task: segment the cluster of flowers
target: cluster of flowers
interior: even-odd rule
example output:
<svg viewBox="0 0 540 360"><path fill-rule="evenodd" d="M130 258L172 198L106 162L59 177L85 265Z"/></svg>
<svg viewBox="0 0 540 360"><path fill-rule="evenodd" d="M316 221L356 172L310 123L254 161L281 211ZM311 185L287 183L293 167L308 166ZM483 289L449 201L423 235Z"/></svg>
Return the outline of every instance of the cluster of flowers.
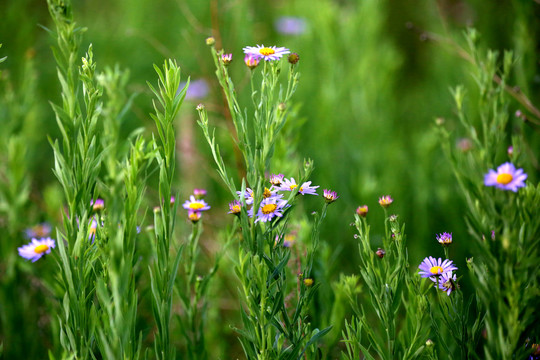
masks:
<svg viewBox="0 0 540 360"><path fill-rule="evenodd" d="M288 49L284 47L257 45L255 46L248 46L243 49L245 55L244 60L247 67L253 70L258 66L261 60L268 61L276 61L281 59L284 55L288 55L288 61L294 66L300 59L298 54L292 52ZM232 53L221 53L221 61L226 67L232 62L233 58ZM206 44L210 46L215 46L215 40L212 36L206 39Z"/></svg>
<svg viewBox="0 0 540 360"><path fill-rule="evenodd" d="M457 283L456 274L453 273L457 268L450 259L445 259L444 261L440 258L436 259L430 256L425 258L419 266L419 275L424 278L428 278L435 283L435 287L436 287L450 295L451 292L457 288ZM437 240L441 245L446 246L452 243L452 237L451 233L446 233L437 235Z"/></svg>
<svg viewBox="0 0 540 360"><path fill-rule="evenodd" d="M206 190L202 189L194 189L193 193L188 200L187 199L183 205L184 209L188 210L188 219L195 223L199 221L202 215L202 212L210 209L211 208L203 199L206 195ZM175 202L172 198L170 202Z"/></svg>
<svg viewBox="0 0 540 360"><path fill-rule="evenodd" d="M267 222L271 220L275 217L282 217L284 210L290 206L287 201L283 199L284 195L279 191L286 192L291 192L298 188L298 194L307 195L318 195L316 189L320 186L312 186L310 181L305 182L300 185L296 183L295 178L286 179L283 174L272 174L269 180L271 185L270 188L265 188L262 195L263 199L257 212L255 222ZM254 204L255 195L253 189L246 188L245 192L237 191L237 195L244 200L245 205L249 206ZM240 215L243 204L240 200L235 200L229 204L229 214ZM335 191L326 189L322 192L326 202L330 203L335 201L339 197ZM254 217L254 209L252 207L246 210L249 217Z"/></svg>

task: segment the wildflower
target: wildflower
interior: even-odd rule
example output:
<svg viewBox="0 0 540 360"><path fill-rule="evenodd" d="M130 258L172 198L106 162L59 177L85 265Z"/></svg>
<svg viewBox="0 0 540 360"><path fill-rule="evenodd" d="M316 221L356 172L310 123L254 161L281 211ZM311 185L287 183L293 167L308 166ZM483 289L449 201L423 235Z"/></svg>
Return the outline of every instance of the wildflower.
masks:
<svg viewBox="0 0 540 360"><path fill-rule="evenodd" d="M307 181L309 182L304 182L300 187L299 191L297 191L303 195L309 194L314 195L318 195L315 190L320 186L310 186L311 182L312 181ZM279 190L286 191L294 191L298 186L296 183L294 178L289 179L291 180L285 179L283 179L283 182L279 189Z"/></svg>
<svg viewBox="0 0 540 360"><path fill-rule="evenodd" d="M156 206L154 207L153 208L153 212L156 214L161 212L161 208L160 206Z"/></svg>
<svg viewBox="0 0 540 360"><path fill-rule="evenodd" d="M284 176L283 174L272 174L269 180L272 185L277 186L279 187L282 184Z"/></svg>
<svg viewBox="0 0 540 360"><path fill-rule="evenodd" d="M282 56L290 53L290 50L283 47L275 47L277 46L266 47L263 45L257 45L256 47L248 46L243 49L243 50L246 55L251 55L257 58L258 60L263 59L266 61L270 61L279 60Z"/></svg>
<svg viewBox="0 0 540 360"><path fill-rule="evenodd" d="M199 111L205 110L203 109L205 108L204 104L200 103L196 106L196 110Z"/></svg>
<svg viewBox="0 0 540 360"><path fill-rule="evenodd" d="M270 189L265 187L263 193L263 199L265 199L271 197L276 197L280 199L284 196L281 194L277 194L277 190L272 187Z"/></svg>
<svg viewBox="0 0 540 360"><path fill-rule="evenodd" d="M250 205L253 204L254 200L254 192L250 188L246 188L246 190L244 194L240 191L237 191L237 195L241 198L244 196L246 205Z"/></svg>
<svg viewBox="0 0 540 360"><path fill-rule="evenodd" d="M247 66L252 70L256 68L258 66L260 59L251 54L246 54L244 61L246 65Z"/></svg>
<svg viewBox="0 0 540 360"><path fill-rule="evenodd" d="M257 214L257 218L255 222L261 221L262 222L266 222L270 220L275 217L279 217L283 216L282 211L284 208L289 207L286 200L282 200L276 197L265 198L261 203L261 205Z"/></svg>
<svg viewBox="0 0 540 360"><path fill-rule="evenodd" d="M363 206L359 206L356 210L356 212L359 216L363 217L366 217L368 212L368 206L366 205L361 205Z"/></svg>
<svg viewBox="0 0 540 360"><path fill-rule="evenodd" d="M240 201L236 200L232 201L234 202L229 203L229 207L230 211L227 213L230 214L239 215L241 211L241 207L242 205Z"/></svg>
<svg viewBox="0 0 540 360"><path fill-rule="evenodd" d="M43 255L51 253L51 249L55 247L55 241L48 237L37 240L36 238L31 239L31 242L28 244L18 248L18 252L20 256L33 262L35 262L40 259Z"/></svg>
<svg viewBox="0 0 540 360"><path fill-rule="evenodd" d="M208 95L209 91L209 86L206 80L202 79L197 79L190 82L188 88L186 92L185 99L188 100L200 99L204 98ZM178 93L186 86L187 82L180 82L178 89Z"/></svg>
<svg viewBox="0 0 540 360"><path fill-rule="evenodd" d="M298 63L299 59L299 55L296 53L291 53L288 57L288 62L292 65L294 65Z"/></svg>
<svg viewBox="0 0 540 360"><path fill-rule="evenodd" d="M507 150L507 153L509 157L512 157L514 153L514 148L513 146L509 146Z"/></svg>
<svg viewBox="0 0 540 360"><path fill-rule="evenodd" d="M385 255L386 253L384 249L380 248L378 248L377 252L376 250L376 255L380 258L382 259Z"/></svg>
<svg viewBox="0 0 540 360"><path fill-rule="evenodd" d="M452 291L456 290L457 286L458 286L456 281L456 275L451 272L453 271L449 271L442 274L441 275L438 282L439 289L446 292L448 296L449 296Z"/></svg>
<svg viewBox="0 0 540 360"><path fill-rule="evenodd" d="M195 223L199 221L201 217L201 212L199 211L190 211L192 210L188 211L188 219L193 223Z"/></svg>
<svg viewBox="0 0 540 360"><path fill-rule="evenodd" d="M421 277L425 278L429 277L432 281L436 281L436 277L440 276L442 274L450 271L457 270L457 268L451 260L445 259L443 262L441 258L436 259L430 256L429 259L427 256L424 260L419 266L420 271L419 274Z"/></svg>
<svg viewBox="0 0 540 360"><path fill-rule="evenodd" d="M210 207L204 200L196 199L195 196L191 195L189 200L185 200L187 201L183 204L183 208L189 211L194 212L200 212L205 211L210 209Z"/></svg>
<svg viewBox="0 0 540 360"><path fill-rule="evenodd" d="M91 200L90 206L91 205L94 212L98 212L104 209L104 200L99 198L94 201L95 200Z"/></svg>
<svg viewBox="0 0 540 360"><path fill-rule="evenodd" d="M305 285L305 286L310 287L313 285L314 281L314 280L310 278L307 278L303 280L303 281Z"/></svg>
<svg viewBox="0 0 540 360"><path fill-rule="evenodd" d="M286 247L291 247L294 243L296 239L296 235L291 233L292 234L286 234L284 237L283 246Z"/></svg>
<svg viewBox="0 0 540 360"><path fill-rule="evenodd" d="M196 199L201 199L205 197L207 193L208 192L204 189L194 189L193 194L194 195Z"/></svg>
<svg viewBox="0 0 540 360"><path fill-rule="evenodd" d="M278 32L284 35L300 35L304 33L307 29L307 25L305 19L298 17L286 16L282 16L277 19L275 23L275 27Z"/></svg>
<svg viewBox="0 0 540 360"><path fill-rule="evenodd" d="M52 228L50 224L46 222L43 222L43 223L35 225L25 230L25 234L28 239L37 238L43 238L49 236L51 232Z"/></svg>
<svg viewBox="0 0 540 360"><path fill-rule="evenodd" d="M326 202L329 203L331 203L337 200L339 197L335 191L332 191L328 189L324 189L323 192L323 197L324 197Z"/></svg>
<svg viewBox="0 0 540 360"><path fill-rule="evenodd" d="M384 208L386 208L390 206L393 202L393 200L390 195L387 195L380 197L378 201L380 205Z"/></svg>
<svg viewBox="0 0 540 360"><path fill-rule="evenodd" d="M452 244L452 233L449 233L445 232L437 235L436 238L439 243L444 246L450 246L448 245Z"/></svg>
<svg viewBox="0 0 540 360"><path fill-rule="evenodd" d="M228 53L230 54L223 54L221 55L221 59L222 63L226 66L230 64L232 61L232 53Z"/></svg>
<svg viewBox="0 0 540 360"><path fill-rule="evenodd" d="M175 201L175 197L173 196L171 196L170 201L170 206L172 207L174 205Z"/></svg>
<svg viewBox="0 0 540 360"><path fill-rule="evenodd" d="M98 222L95 217L93 217L90 222L90 225L88 230L89 232L89 237L87 238L93 242L95 239L96 234L98 225Z"/></svg>
<svg viewBox="0 0 540 360"><path fill-rule="evenodd" d="M524 182L528 175L523 172L523 169L516 169L512 163L507 162L503 164L498 167L496 172L490 168L489 172L485 175L484 182L485 186L495 186L503 190L510 190L517 193L517 189L526 186Z"/></svg>

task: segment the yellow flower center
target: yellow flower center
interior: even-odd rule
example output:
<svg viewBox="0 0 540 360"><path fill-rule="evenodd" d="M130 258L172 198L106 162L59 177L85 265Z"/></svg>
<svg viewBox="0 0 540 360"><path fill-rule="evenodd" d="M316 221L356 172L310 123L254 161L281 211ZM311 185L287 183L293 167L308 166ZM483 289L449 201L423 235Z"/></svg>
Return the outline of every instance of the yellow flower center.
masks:
<svg viewBox="0 0 540 360"><path fill-rule="evenodd" d="M430 272L433 274L439 274L443 272L443 268L440 266L433 266L432 268L431 266Z"/></svg>
<svg viewBox="0 0 540 360"><path fill-rule="evenodd" d="M261 211L262 211L263 214L268 214L272 213L276 210L277 206L276 204L267 204L263 206Z"/></svg>
<svg viewBox="0 0 540 360"><path fill-rule="evenodd" d="M266 48L261 48L259 51L261 55L266 56L272 55L275 54L275 50L270 48L264 47Z"/></svg>
<svg viewBox="0 0 540 360"><path fill-rule="evenodd" d="M513 177L511 174L505 173L501 173L503 174L499 174L496 179L497 183L506 185L510 183L513 179Z"/></svg>
<svg viewBox="0 0 540 360"><path fill-rule="evenodd" d="M271 191L267 188L265 188L263 194L263 198L265 198L265 199L271 196L272 195Z"/></svg>
<svg viewBox="0 0 540 360"><path fill-rule="evenodd" d="M45 252L49 249L49 246L45 245L46 244L42 244L35 247L34 252L38 254L41 254Z"/></svg>
<svg viewBox="0 0 540 360"><path fill-rule="evenodd" d="M203 208L204 206L203 204L195 202L196 203L192 203L189 205L190 209L197 210L199 210Z"/></svg>
<svg viewBox="0 0 540 360"><path fill-rule="evenodd" d="M290 190L292 191L299 185L293 184L295 185L290 185Z"/></svg>
<svg viewBox="0 0 540 360"><path fill-rule="evenodd" d="M231 212L234 213L239 213L241 211L241 207L239 205L236 205L232 206Z"/></svg>

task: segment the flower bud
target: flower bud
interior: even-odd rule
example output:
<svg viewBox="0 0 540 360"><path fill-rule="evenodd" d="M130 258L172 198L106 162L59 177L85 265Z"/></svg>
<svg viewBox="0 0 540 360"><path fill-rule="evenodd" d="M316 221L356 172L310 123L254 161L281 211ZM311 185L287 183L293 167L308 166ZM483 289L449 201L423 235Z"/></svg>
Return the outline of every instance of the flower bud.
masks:
<svg viewBox="0 0 540 360"><path fill-rule="evenodd" d="M215 44L215 38L213 37L210 37L206 38L206 45L210 46L214 46Z"/></svg>

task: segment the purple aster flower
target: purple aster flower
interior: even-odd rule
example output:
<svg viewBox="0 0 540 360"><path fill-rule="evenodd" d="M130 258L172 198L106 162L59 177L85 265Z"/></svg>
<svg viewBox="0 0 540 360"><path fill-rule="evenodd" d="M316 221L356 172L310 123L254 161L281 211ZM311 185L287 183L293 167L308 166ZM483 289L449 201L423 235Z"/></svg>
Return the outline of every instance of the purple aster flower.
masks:
<svg viewBox="0 0 540 360"><path fill-rule="evenodd" d="M444 273L450 271L457 270L457 268L452 261L447 259L443 261L441 258L436 259L430 256L429 259L427 256L424 260L419 266L419 273L421 277L425 278L429 277L432 281L437 281L437 277Z"/></svg>
<svg viewBox="0 0 540 360"><path fill-rule="evenodd" d="M362 217L366 217L368 213L369 210L367 205L363 205L361 206L360 206L356 209L356 213L360 216Z"/></svg>
<svg viewBox="0 0 540 360"><path fill-rule="evenodd" d="M393 202L393 200L390 195L387 195L380 197L378 201L380 205L384 208L386 208L390 206Z"/></svg>
<svg viewBox="0 0 540 360"><path fill-rule="evenodd" d="M246 54L244 60L245 64L252 70L256 68L258 65L260 61L260 58L255 56L251 54Z"/></svg>
<svg viewBox="0 0 540 360"><path fill-rule="evenodd" d="M281 186L281 185L283 181L284 175L282 174L272 174L269 179L270 183L274 186Z"/></svg>
<svg viewBox="0 0 540 360"><path fill-rule="evenodd" d="M191 195L189 200L188 200L183 204L183 208L191 212L200 212L205 211L210 209L210 207L204 200L200 199L196 199L194 195Z"/></svg>
<svg viewBox="0 0 540 360"><path fill-rule="evenodd" d="M99 198L94 201L95 200L91 200L90 206L91 204L93 211L97 212L103 210L104 208L104 200Z"/></svg>
<svg viewBox="0 0 540 360"><path fill-rule="evenodd" d="M43 222L43 223L35 225L29 228L25 229L25 234L28 239L37 238L43 238L49 236L51 232L52 228L50 224L46 222Z"/></svg>
<svg viewBox="0 0 540 360"><path fill-rule="evenodd" d="M246 205L250 205L253 204L254 200L254 192L250 188L246 188L246 190L244 194L240 191L237 191L237 194L241 199L244 195Z"/></svg>
<svg viewBox="0 0 540 360"><path fill-rule="evenodd" d="M248 46L242 49L246 55L251 55L255 57L260 60L260 59L264 59L266 61L270 61L279 60L282 56L290 53L290 50L283 47L275 47L277 46L266 47L263 45L257 45L256 47Z"/></svg>
<svg viewBox="0 0 540 360"><path fill-rule="evenodd" d="M206 196L207 192L205 189L194 189L193 194L196 197L194 198L200 199L204 198Z"/></svg>
<svg viewBox="0 0 540 360"><path fill-rule="evenodd" d="M188 100L200 99L204 98L208 95L209 91L209 86L206 80L202 79L198 79L196 80L190 81L188 88L186 92L185 99ZM178 93L186 86L187 82L181 82L178 89Z"/></svg>
<svg viewBox="0 0 540 360"><path fill-rule="evenodd" d="M255 222L261 221L262 222L266 222L270 220L275 217L279 217L283 216L282 211L284 208L289 207L286 200L282 200L278 198L274 197L269 198L265 199L261 202L261 205L257 214L257 218Z"/></svg>
<svg viewBox="0 0 540 360"><path fill-rule="evenodd" d="M485 175L484 182L485 186L495 186L500 189L505 190L510 190L517 193L518 188L526 186L524 182L528 175L523 172L523 169L516 169L512 163L507 162L499 166L496 171L490 169L489 172Z"/></svg>
<svg viewBox="0 0 540 360"><path fill-rule="evenodd" d="M230 211L227 213L230 214L239 215L241 211L242 204L240 201L236 200L232 201L234 202L229 203L229 207Z"/></svg>
<svg viewBox="0 0 540 360"><path fill-rule="evenodd" d="M452 233L449 233L445 232L437 235L436 238L439 243L444 246L450 246L448 245L452 244Z"/></svg>
<svg viewBox="0 0 540 360"><path fill-rule="evenodd" d="M308 181L303 183L298 191L300 193L303 195L309 194L312 195L318 195L315 190L320 186L310 186L311 182L312 181ZM279 188L278 190L285 191L294 191L298 186L296 183L294 178L289 179L291 180L285 179L283 179L283 183L282 184Z"/></svg>
<svg viewBox="0 0 540 360"><path fill-rule="evenodd" d="M287 16L282 16L277 19L275 23L275 27L278 32L285 35L301 35L306 31L307 27L305 19L297 17Z"/></svg>
<svg viewBox="0 0 540 360"><path fill-rule="evenodd" d="M328 189L324 189L323 192L323 197L324 197L326 202L329 203L331 203L337 200L339 197L335 191L332 191Z"/></svg>
<svg viewBox="0 0 540 360"><path fill-rule="evenodd" d="M221 55L221 59L222 63L226 66L230 64L232 61L232 53L228 53L230 54L223 54Z"/></svg>
<svg viewBox="0 0 540 360"><path fill-rule="evenodd" d="M35 262L40 259L43 255L51 253L51 249L55 247L55 241L48 237L37 240L34 237L29 244L23 246L18 248L18 252L20 256L33 262Z"/></svg>
<svg viewBox="0 0 540 360"><path fill-rule="evenodd" d="M451 292L457 288L457 282L456 275L451 272L453 271L447 271L449 272L442 273L438 280L438 285L439 289L446 292L448 296L449 296Z"/></svg>
<svg viewBox="0 0 540 360"><path fill-rule="evenodd" d="M195 211L189 210L188 213L188 219L193 223L195 223L199 221L201 217L201 212L199 211Z"/></svg>

